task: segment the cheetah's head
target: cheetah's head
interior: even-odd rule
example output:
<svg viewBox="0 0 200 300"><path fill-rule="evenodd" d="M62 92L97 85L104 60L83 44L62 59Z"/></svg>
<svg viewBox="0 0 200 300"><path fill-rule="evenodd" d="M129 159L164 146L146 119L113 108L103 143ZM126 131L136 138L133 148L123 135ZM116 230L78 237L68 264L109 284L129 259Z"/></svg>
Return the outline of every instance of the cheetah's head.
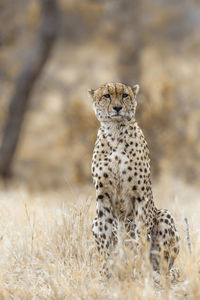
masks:
<svg viewBox="0 0 200 300"><path fill-rule="evenodd" d="M137 104L136 100L136 96L139 90L139 85L135 85L131 87L121 83L106 83L100 87L95 90L92 89L87 92L92 96L93 102L93 107L98 120L101 122L121 122L126 119L127 120L131 120L135 115L136 106Z"/></svg>

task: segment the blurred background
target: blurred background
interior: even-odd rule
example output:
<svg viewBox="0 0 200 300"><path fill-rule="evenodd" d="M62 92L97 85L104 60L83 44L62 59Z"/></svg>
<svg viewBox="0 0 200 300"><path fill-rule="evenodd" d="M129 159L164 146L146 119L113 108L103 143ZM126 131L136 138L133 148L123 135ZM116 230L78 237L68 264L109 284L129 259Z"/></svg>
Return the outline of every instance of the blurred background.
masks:
<svg viewBox="0 0 200 300"><path fill-rule="evenodd" d="M200 0L181 1L175 0L113 0L107 1L99 0L61 0L57 2L59 8L56 17L60 22L56 40L52 43L50 52L46 57L46 61L28 96L29 102L21 129L17 148L11 166L12 182L29 186L34 190L52 190L74 186L87 186L92 184L90 169L92 153L99 124L92 110L92 103L87 94L88 88L95 88L108 81L119 81L129 84L140 83L140 93L138 99L137 120L145 135L149 145L152 163L152 180L157 183L164 174L200 188L200 182L200 16ZM0 135L2 144L5 125L9 119L9 106L17 87L19 75L23 73L27 63L31 64L32 52L38 44L38 37L42 21L41 8L41 1L31 0L2 0L0 5ZM53 18L51 24L46 26L47 31L58 25Z"/></svg>

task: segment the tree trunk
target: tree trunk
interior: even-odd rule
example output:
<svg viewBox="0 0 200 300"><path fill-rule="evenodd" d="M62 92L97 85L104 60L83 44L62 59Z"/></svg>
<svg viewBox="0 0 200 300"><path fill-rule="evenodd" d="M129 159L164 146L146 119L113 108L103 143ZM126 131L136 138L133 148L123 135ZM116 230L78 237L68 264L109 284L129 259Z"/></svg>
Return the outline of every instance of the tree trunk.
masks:
<svg viewBox="0 0 200 300"><path fill-rule="evenodd" d="M142 19L142 0L113 0L113 6L111 9L110 18L114 18L115 38L117 45L119 49L118 68L118 75L120 81L126 84L133 85L140 82L141 62L140 57L143 43L141 17Z"/></svg>
<svg viewBox="0 0 200 300"><path fill-rule="evenodd" d="M14 93L10 102L8 116L3 135L1 148L0 149L0 176L4 178L10 177L11 173L11 169L19 138L24 118L25 113L27 109L31 93L35 83L41 73L44 66L47 61L58 32L59 24L59 12L57 0L40 0L41 10L41 24L38 35L38 41L29 58L21 72L16 82Z"/></svg>

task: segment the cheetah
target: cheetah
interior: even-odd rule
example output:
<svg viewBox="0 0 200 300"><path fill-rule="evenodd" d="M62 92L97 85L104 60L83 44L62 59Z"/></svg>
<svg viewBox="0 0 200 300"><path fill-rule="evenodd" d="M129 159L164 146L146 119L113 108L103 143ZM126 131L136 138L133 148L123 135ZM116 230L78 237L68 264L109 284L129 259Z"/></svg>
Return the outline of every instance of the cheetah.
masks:
<svg viewBox="0 0 200 300"><path fill-rule="evenodd" d="M169 273L179 252L179 236L174 223L174 220L169 211L162 209L157 209L154 203L150 175L150 162L148 146L142 131L135 120L135 114L137 102L136 99L139 89L139 85L130 86L120 83L106 83L95 90L93 89L88 91L93 100L93 106L96 116L100 123L100 126L93 154L92 165L92 174L96 192L96 216L94 219L92 228L96 243L103 265L103 269L106 270L106 263L118 241L117 234L121 223L129 237L135 240L139 243L141 239L141 233L145 234L145 238L150 244L150 252L149 256L151 264L154 270L159 273L161 268L161 262L163 257Z"/></svg>

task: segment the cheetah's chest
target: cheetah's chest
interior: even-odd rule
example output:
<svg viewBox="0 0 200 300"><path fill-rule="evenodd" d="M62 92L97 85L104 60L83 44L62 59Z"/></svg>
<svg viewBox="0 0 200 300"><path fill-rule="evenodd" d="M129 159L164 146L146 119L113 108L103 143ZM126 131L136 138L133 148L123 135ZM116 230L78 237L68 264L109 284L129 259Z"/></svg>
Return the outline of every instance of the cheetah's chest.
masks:
<svg viewBox="0 0 200 300"><path fill-rule="evenodd" d="M142 133L139 129L134 130L130 125L130 130L128 129L124 131L118 131L114 136L112 132L108 136L100 133L97 140L94 151L92 167L93 173L93 177L97 193L97 195L102 192L108 194L117 215L122 214L120 213L128 214L138 210L141 205L143 206L151 197L150 193L151 191L150 180L150 167L149 162L148 149Z"/></svg>

